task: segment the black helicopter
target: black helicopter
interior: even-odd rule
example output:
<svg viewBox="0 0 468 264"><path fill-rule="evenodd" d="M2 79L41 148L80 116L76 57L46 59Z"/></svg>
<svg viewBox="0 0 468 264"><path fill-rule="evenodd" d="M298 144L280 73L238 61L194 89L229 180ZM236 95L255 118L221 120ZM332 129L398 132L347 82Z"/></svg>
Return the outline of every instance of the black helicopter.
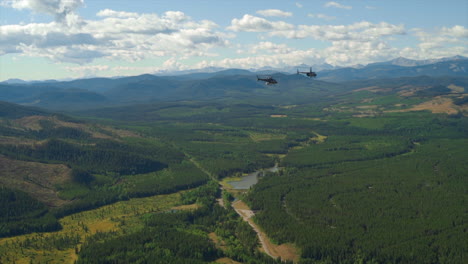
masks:
<svg viewBox="0 0 468 264"><path fill-rule="evenodd" d="M308 72L300 72L298 68L297 70L297 74L306 74L306 76L311 77L316 77L317 75L316 73L312 71L312 67L310 67L310 71Z"/></svg>
<svg viewBox="0 0 468 264"><path fill-rule="evenodd" d="M266 82L267 85L271 85L279 83L278 82L270 76L266 76L266 78L260 78L257 74L257 81L262 81Z"/></svg>

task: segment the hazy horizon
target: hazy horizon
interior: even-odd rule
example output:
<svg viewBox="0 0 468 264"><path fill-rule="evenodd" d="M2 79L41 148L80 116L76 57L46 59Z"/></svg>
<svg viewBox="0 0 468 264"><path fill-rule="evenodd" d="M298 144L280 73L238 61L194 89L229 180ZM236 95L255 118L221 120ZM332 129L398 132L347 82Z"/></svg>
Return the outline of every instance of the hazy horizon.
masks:
<svg viewBox="0 0 468 264"><path fill-rule="evenodd" d="M334 66L348 66L386 61L400 57L417 60L449 57L457 55L468 56L468 31L466 24L468 3L464 1L427 1L423 3L396 1L391 2L363 1L249 1L223 2L208 0L195 3L187 1L140 1L136 2L112 1L57 0L53 1L35 0L2 0L0 7L2 18L0 28L1 41L0 46L0 81L17 78L27 80L62 79L72 78L126 76L163 71L179 71L212 67L248 69L258 69L264 67L281 68L302 64L311 65L330 64Z"/></svg>

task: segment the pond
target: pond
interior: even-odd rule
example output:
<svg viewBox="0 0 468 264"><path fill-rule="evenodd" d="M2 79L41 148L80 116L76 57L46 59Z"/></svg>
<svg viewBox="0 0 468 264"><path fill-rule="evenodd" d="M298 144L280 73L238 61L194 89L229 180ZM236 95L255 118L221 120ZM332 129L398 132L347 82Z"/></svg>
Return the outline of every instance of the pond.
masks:
<svg viewBox="0 0 468 264"><path fill-rule="evenodd" d="M248 189L254 185L258 182L259 174L266 171L269 172L277 172L279 169L276 164L275 167L270 168L266 169L258 170L247 175L241 177L241 180L232 181L228 181L227 183L232 186L233 189L241 190L245 190Z"/></svg>

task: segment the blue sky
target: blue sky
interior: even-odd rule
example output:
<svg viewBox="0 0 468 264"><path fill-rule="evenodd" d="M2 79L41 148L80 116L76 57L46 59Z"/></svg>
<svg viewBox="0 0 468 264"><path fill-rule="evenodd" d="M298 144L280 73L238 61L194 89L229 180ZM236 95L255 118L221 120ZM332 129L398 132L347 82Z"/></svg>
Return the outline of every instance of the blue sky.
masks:
<svg viewBox="0 0 468 264"><path fill-rule="evenodd" d="M193 1L179 0L175 1L81 0L0 0L0 81L12 78L29 80L75 78L98 76L119 76L213 67L256 69L267 67L279 68L303 64L312 65L329 64L339 66L348 66L388 60L401 56L412 59L429 59L459 55L468 56L468 0L427 1L415 0L307 1L253 0L222 1L207 0Z"/></svg>

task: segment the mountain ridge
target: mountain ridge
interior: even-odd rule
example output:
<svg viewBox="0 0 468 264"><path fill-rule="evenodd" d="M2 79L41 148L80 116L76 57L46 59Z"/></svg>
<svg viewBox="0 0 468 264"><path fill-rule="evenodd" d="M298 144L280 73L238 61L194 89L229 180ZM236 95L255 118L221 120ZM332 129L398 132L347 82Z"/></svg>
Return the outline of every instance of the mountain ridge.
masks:
<svg viewBox="0 0 468 264"><path fill-rule="evenodd" d="M370 63L366 65L346 66L336 66L325 63L321 64L303 64L287 66L280 68L267 66L267 67L245 69L235 68L211 67L207 67L199 69L194 69L175 71L162 70L157 72L141 74L133 76L95 77L59 80L34 80L28 81L17 78L13 78L2 81L0 84L33 84L44 83L67 82L72 83L78 80L109 79L123 80L140 76L153 76L174 78L182 76L182 78L202 78L200 76L214 76L222 73L237 72L235 71L241 72L242 71L254 74L270 74L275 72L290 73L295 73L297 69L308 68L312 67L314 71L318 72L350 68L361 69L369 66L384 65L393 65L409 67L420 66L442 62L468 60L468 58L460 55L456 55L451 57L446 57L435 59L416 60L400 57L387 61Z"/></svg>
<svg viewBox="0 0 468 264"><path fill-rule="evenodd" d="M292 74L277 72L267 73L277 80L279 84L269 86L257 80L256 73L241 69L230 69L209 73L194 73L178 76L161 76L146 74L117 78L118 79L100 77L68 81L10 84L0 83L0 100L26 105L59 110L73 110L89 108L96 108L126 104L186 100L264 100L276 103L294 103L317 99L309 96L326 96L335 91L343 91L351 87L353 82L370 83L383 83L378 80L392 80L400 78L414 77L409 82L420 83L426 76L430 80L422 82L430 85L442 83L447 86L451 84L441 80L448 77L467 79L468 60L460 56L451 60L417 66L399 66L390 62L382 64L371 64L361 68L343 68L318 72L317 78L309 78L301 74Z"/></svg>

